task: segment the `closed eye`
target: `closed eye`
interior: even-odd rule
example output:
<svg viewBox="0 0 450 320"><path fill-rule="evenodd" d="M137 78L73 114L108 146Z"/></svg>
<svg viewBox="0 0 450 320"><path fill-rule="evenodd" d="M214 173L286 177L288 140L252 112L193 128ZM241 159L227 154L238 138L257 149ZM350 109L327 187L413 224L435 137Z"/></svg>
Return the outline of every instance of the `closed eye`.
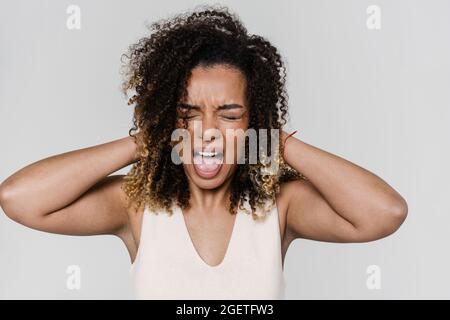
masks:
<svg viewBox="0 0 450 320"><path fill-rule="evenodd" d="M224 118L230 120L237 120L242 118L239 116L221 116Z"/></svg>
<svg viewBox="0 0 450 320"><path fill-rule="evenodd" d="M190 113L186 114L183 116L182 117L187 120L192 119L199 116L200 115L192 112L188 112Z"/></svg>

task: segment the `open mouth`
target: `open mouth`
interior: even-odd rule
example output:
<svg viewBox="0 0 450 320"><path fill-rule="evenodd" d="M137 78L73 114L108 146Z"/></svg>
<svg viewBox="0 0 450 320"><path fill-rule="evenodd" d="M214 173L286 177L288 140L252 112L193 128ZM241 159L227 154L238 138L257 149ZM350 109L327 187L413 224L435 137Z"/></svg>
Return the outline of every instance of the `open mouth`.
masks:
<svg viewBox="0 0 450 320"><path fill-rule="evenodd" d="M223 153L214 151L202 151L194 151L193 157L194 167L197 174L203 178L212 178L216 176L220 170L222 166L223 162Z"/></svg>

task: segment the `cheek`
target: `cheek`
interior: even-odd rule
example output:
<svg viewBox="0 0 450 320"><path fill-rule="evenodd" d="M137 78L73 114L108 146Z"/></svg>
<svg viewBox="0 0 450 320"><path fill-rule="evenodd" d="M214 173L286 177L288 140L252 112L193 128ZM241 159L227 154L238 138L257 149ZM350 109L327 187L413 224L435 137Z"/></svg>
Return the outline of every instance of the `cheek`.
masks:
<svg viewBox="0 0 450 320"><path fill-rule="evenodd" d="M245 150L244 145L245 147L245 137L242 137L238 136L234 138L234 145L235 159L240 159L244 156Z"/></svg>
<svg viewBox="0 0 450 320"><path fill-rule="evenodd" d="M245 124L231 127L226 128L231 131L232 134L230 134L227 137L226 130L221 130L223 137L223 145L225 153L230 155L233 154L233 164L237 164L237 159L241 158L245 154L245 149L243 148L246 139L244 134L234 134L236 129L238 132L245 133L248 129L246 122Z"/></svg>

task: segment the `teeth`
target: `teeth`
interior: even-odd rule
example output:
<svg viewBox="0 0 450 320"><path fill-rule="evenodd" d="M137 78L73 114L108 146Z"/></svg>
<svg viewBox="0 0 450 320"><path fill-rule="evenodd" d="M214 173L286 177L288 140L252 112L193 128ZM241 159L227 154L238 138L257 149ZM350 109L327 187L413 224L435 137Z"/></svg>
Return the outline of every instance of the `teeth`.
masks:
<svg viewBox="0 0 450 320"><path fill-rule="evenodd" d="M198 154L202 156L211 157L215 156L219 153L215 152L205 152L199 151Z"/></svg>
<svg viewBox="0 0 450 320"><path fill-rule="evenodd" d="M222 155L220 154L222 153L214 152L199 151L194 153L196 154L194 155L199 155L205 157L214 157Z"/></svg>

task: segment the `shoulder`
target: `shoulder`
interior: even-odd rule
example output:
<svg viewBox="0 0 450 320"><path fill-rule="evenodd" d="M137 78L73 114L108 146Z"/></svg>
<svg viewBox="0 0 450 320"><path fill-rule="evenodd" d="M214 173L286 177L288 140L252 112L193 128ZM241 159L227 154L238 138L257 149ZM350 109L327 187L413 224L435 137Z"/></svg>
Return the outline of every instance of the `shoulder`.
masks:
<svg viewBox="0 0 450 320"><path fill-rule="evenodd" d="M280 186L280 191L277 195L277 205L282 208L287 209L292 199L299 199L304 198L307 194L310 187L310 182L303 179L293 180L294 181L283 182Z"/></svg>
<svg viewBox="0 0 450 320"><path fill-rule="evenodd" d="M296 180L284 182L280 185L280 192L276 195L276 200L280 224L280 229L284 246L288 246L291 241L293 240L293 236L290 232L287 221L287 214L289 206L293 199L302 199L307 193L308 181L301 179L300 180Z"/></svg>
<svg viewBox="0 0 450 320"><path fill-rule="evenodd" d="M140 233L141 232L142 218L145 210L145 206L143 203L138 209L134 204L131 206L128 205L128 198L123 188L122 188L125 181L125 175L117 175L113 177L114 181L114 185L116 200L123 209L123 213L126 217L126 223L120 231L116 234L124 243L127 248L130 255L132 258L136 253L137 249L139 245Z"/></svg>
<svg viewBox="0 0 450 320"><path fill-rule="evenodd" d="M135 229L141 229L136 225L139 225L145 208L143 204L138 208L134 205L129 205L128 197L123 188L125 181L126 175L113 175L106 178L110 180L111 193L110 194L110 201L113 201L117 207L119 207L126 222L123 227L118 233L117 235L122 238L125 236L128 237L130 232L133 233L132 231Z"/></svg>
<svg viewBox="0 0 450 320"><path fill-rule="evenodd" d="M123 208L123 212L128 216L137 215L142 214L144 210L144 206L142 204L138 209L134 206L128 206L128 197L125 192L123 188L124 182L125 184L125 179L126 175L113 175L106 178L110 180L112 200L114 201Z"/></svg>

